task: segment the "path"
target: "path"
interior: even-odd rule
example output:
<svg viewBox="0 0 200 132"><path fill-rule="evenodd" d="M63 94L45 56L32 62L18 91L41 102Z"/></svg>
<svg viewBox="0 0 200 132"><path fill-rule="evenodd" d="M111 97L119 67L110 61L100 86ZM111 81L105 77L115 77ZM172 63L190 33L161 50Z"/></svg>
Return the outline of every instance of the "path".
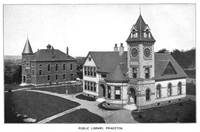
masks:
<svg viewBox="0 0 200 132"><path fill-rule="evenodd" d="M82 105L79 106L79 108L84 108L95 114L99 115L100 116L104 119L106 123L136 123L136 121L132 118L130 110L122 109L124 110L114 110L112 111L104 110L98 107L99 102L93 101L82 100L75 97L77 95L82 93L80 93L72 95L63 94L59 94L46 91L34 90L25 90L28 91L33 92L37 92L45 94L49 94L50 95L59 97L67 99L73 101L77 102ZM50 116L49 119L51 119Z"/></svg>

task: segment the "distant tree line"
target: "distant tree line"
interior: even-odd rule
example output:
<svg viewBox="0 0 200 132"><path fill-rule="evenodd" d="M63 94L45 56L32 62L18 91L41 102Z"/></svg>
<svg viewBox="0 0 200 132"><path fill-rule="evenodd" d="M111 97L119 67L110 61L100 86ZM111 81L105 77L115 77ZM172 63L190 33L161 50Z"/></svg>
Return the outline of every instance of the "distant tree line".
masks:
<svg viewBox="0 0 200 132"><path fill-rule="evenodd" d="M195 54L196 50L197 49L193 48L190 50L183 51L183 50L181 51L177 49L176 49L171 52L170 52L166 49L165 48L160 50L156 53L166 53L166 52L170 53L179 64L183 69L193 69L197 68L195 66L196 58Z"/></svg>
<svg viewBox="0 0 200 132"><path fill-rule="evenodd" d="M22 76L21 75L22 68L20 64L16 63L14 62L16 61L10 60L5 60L4 63L4 84L10 84L14 83L19 84L21 83Z"/></svg>

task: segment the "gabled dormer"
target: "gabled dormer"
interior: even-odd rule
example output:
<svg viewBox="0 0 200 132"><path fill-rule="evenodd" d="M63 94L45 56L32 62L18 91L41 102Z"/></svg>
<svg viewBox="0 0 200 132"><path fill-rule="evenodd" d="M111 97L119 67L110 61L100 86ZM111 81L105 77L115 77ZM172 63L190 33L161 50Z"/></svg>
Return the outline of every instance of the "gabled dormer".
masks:
<svg viewBox="0 0 200 132"><path fill-rule="evenodd" d="M165 75L173 75L178 73L175 71L175 69L170 61L169 62L164 70L163 75L162 73L163 77Z"/></svg>

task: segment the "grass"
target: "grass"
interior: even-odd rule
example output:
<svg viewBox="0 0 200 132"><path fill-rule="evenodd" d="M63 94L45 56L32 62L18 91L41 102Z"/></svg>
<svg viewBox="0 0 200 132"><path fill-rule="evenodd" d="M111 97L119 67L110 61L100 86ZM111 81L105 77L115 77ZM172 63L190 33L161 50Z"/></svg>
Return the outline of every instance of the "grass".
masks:
<svg viewBox="0 0 200 132"><path fill-rule="evenodd" d="M75 111L55 119L49 122L50 123L105 123L105 122L102 117L99 116L90 112L86 109L80 109Z"/></svg>
<svg viewBox="0 0 200 132"><path fill-rule="evenodd" d="M177 122L177 117L179 121L179 122L184 123L195 123L196 121L196 102L194 101L188 100L190 101L180 102L182 103L173 104L166 106L152 108L150 109L142 110L139 112L136 111L132 111L132 115L135 120L141 123L173 123Z"/></svg>
<svg viewBox="0 0 200 132"><path fill-rule="evenodd" d="M57 86L59 87L54 87L40 88L34 88L31 90L36 90L47 91L60 94L66 94L66 90L68 90L68 94L72 94L82 92L83 90L83 88L79 86Z"/></svg>
<svg viewBox="0 0 200 132"><path fill-rule="evenodd" d="M195 85L191 83L187 83L186 86L186 94L189 95L196 95L196 85Z"/></svg>
<svg viewBox="0 0 200 132"><path fill-rule="evenodd" d="M86 96L82 94L78 95L77 94L76 98L89 101L95 101L96 99L92 97Z"/></svg>
<svg viewBox="0 0 200 132"><path fill-rule="evenodd" d="M37 119L37 121L39 121L46 118L56 114L75 107L80 105L80 104L75 102L57 97L40 93L29 92L25 91L19 91L17 92L9 93L5 93L5 123L10 123L14 122L11 120L13 119L15 115L14 113L17 112L23 115L26 115L31 118Z"/></svg>

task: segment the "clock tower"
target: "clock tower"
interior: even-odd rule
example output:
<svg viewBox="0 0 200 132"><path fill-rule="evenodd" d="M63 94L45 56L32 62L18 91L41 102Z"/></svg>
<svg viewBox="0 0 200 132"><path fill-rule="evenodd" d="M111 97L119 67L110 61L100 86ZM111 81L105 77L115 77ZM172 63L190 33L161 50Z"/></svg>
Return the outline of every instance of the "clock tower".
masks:
<svg viewBox="0 0 200 132"><path fill-rule="evenodd" d="M133 26L131 29L130 35L129 36L126 42L127 42L127 44L128 50L127 48L128 54L128 77L134 80L142 79L142 80L146 79L150 79L154 78L154 44L155 40L148 25L145 23L141 15L141 13L137 21Z"/></svg>
<svg viewBox="0 0 200 132"><path fill-rule="evenodd" d="M128 39L126 40L127 44L127 50L128 66L127 64L128 70L129 81L128 88L128 100L129 104L136 104L137 108L139 109L150 104L154 101L155 97L155 82L154 77L155 71L154 58L155 60L154 53L154 46L155 40L148 25L145 22L140 13L140 15L137 21L133 26L131 29Z"/></svg>

